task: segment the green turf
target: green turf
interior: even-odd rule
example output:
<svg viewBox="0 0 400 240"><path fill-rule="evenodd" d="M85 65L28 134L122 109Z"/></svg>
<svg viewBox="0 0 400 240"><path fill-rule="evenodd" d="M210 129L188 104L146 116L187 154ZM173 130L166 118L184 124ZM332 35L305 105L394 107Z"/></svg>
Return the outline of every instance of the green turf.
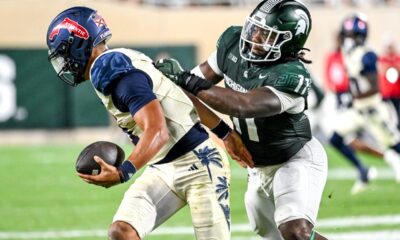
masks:
<svg viewBox="0 0 400 240"><path fill-rule="evenodd" d="M74 230L107 229L123 195L124 191L128 188L128 184L121 185L109 189L105 189L84 183L75 175L74 162L79 152L84 146L77 145L63 146L47 146L0 146L0 232L23 231ZM328 180L323 196L319 215L319 219L338 217L344 217L366 215L377 215L400 214L400 194L399 185L390 180L379 180L372 182L369 190L356 196L350 196L350 189L354 180ZM246 187L246 172L232 162L231 202L232 218L232 224L240 224L247 223L247 219L243 204L243 197ZM188 211L186 207L162 226L190 226L190 216ZM331 148L327 148L330 168L352 168L349 164ZM358 227L349 230L369 230L400 229L395 225L384 225L386 226ZM382 167L387 167L380 159L362 155L367 163ZM191 239L192 236L179 235L174 236L174 240ZM166 239L161 234L146 238L151 240ZM255 236L250 233L234 233L233 236ZM79 239L92 240L105 239L105 237L90 237ZM342 231L347 229L329 229L329 232Z"/></svg>

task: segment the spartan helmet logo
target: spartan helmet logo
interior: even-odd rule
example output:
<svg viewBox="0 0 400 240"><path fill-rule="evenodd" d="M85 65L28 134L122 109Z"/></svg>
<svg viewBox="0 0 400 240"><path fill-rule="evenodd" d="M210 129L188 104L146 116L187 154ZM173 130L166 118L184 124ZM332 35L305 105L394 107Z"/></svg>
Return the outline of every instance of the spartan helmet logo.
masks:
<svg viewBox="0 0 400 240"><path fill-rule="evenodd" d="M307 15L303 10L299 9L295 10L295 11L297 15L298 14L300 19L299 19L295 28L296 30L295 36L299 35L300 34L304 34L308 32L309 30L310 21Z"/></svg>

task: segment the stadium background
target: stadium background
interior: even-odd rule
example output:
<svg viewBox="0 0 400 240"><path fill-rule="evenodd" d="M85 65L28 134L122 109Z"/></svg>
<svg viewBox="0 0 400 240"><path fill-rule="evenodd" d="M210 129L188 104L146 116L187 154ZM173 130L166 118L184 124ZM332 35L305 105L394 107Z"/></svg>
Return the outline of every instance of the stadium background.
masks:
<svg viewBox="0 0 400 240"><path fill-rule="evenodd" d="M70 6L83 5L97 9L105 18L113 33L110 47L133 47L155 58L168 54L182 61L184 66L189 68L203 60L214 50L216 41L223 30L229 25L241 25L254 6L217 6L174 8L158 7L110 0L84 1L60 0L0 0L0 223L0 239L103 239L105 231L127 185L108 190L98 189L83 183L74 175L73 162L84 145L96 140L110 140L125 146L126 151L130 151L125 137L119 133L87 84L80 88L72 89L57 79L47 60L45 38L48 24L57 13ZM331 234L336 239L371 239L400 240L400 191L394 182L392 173L380 160L369 156L363 156L368 163L378 166L381 176L366 193L353 197L348 192L357 174L336 152L327 146L330 162L330 178L324 194L320 214L321 221L320 230ZM313 28L306 47L312 49L308 56L314 61L310 68L316 79L322 86L324 57L334 46L334 36L343 17L353 12L362 12L368 15L370 29L368 42L378 53L382 52L382 38L389 33L400 41L400 7L396 5L360 8L347 6L331 7L311 4L310 8L313 18ZM232 194L233 234L234 239L256 239L248 229L242 198L246 182L246 172L233 164ZM186 210L169 221L152 239L159 239L173 236L177 239L192 239Z"/></svg>

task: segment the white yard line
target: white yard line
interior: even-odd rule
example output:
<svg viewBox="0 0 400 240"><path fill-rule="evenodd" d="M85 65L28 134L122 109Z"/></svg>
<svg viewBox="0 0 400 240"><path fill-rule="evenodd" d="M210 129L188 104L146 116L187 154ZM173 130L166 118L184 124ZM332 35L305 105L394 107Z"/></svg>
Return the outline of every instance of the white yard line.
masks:
<svg viewBox="0 0 400 240"><path fill-rule="evenodd" d="M335 233L325 233L324 231L324 236L331 240L376 240L380 239L387 240L400 240L400 231L395 230L397 231L373 231L357 232ZM230 239L235 240L260 240L260 237L254 236L252 237L245 236L241 237L233 237Z"/></svg>
<svg viewBox="0 0 400 240"><path fill-rule="evenodd" d="M317 221L317 228L325 228L323 229L329 228L352 227L364 227L371 226L394 225L399 225L399 231L400 229L400 215L382 215L380 216L360 216L340 218L321 219Z"/></svg>
<svg viewBox="0 0 400 240"><path fill-rule="evenodd" d="M358 177L358 173L355 168L332 168L328 169L328 179L337 180L354 180ZM394 181L394 174L393 170L387 167L381 167L377 168L378 173L377 178L378 179L393 179ZM232 171L232 175L236 178L243 179L247 178L247 173L245 169L233 168Z"/></svg>
<svg viewBox="0 0 400 240"><path fill-rule="evenodd" d="M364 216L339 218L323 219L319 220L317 225L318 229L328 229L346 227L364 227L369 226L400 225L400 215L384 215L382 216ZM45 231L23 232L8 232L4 231L0 232L0 239L14 240L17 239L54 239L71 238L94 237L103 237L107 235L107 230L69 230L67 231ZM372 231L336 233L323 232L329 239L336 240L375 240L379 239L390 240L400 240L400 230L396 230L394 231ZM152 235L192 235L193 231L192 227L161 227L153 232ZM251 230L248 224L234 224L232 227L232 233L251 233ZM234 237L233 240L239 240L243 239L250 240L255 239L259 240L259 238L254 237Z"/></svg>

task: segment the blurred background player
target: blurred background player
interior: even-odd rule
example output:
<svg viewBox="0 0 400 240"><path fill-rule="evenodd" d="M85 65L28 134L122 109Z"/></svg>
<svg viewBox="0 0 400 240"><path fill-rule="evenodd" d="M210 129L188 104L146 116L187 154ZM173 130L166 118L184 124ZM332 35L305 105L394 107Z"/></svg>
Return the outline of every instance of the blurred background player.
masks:
<svg viewBox="0 0 400 240"><path fill-rule="evenodd" d="M129 239L141 239L152 231L185 205L189 204L196 239L230 239L229 174L227 157L217 149L200 123L198 115L191 101L184 92L154 67L152 60L140 52L123 48L109 50L106 43L111 37L111 33L104 20L95 10L84 7L73 7L62 12L54 18L49 26L47 34L47 43L49 50L49 59L59 78L70 85L75 86L89 79L93 85L97 94L106 108L115 118L120 128L128 134L135 146L128 158L117 168L107 164L101 158L94 158L101 165L101 173L97 176L78 174L82 179L89 183L105 187L110 187L127 181L141 168L149 165L127 191L109 229L109 237L114 240ZM206 126L210 124L225 141L233 140L232 144L241 143L235 135L216 115L210 114L207 119ZM244 148L236 145L234 151Z"/></svg>
<svg viewBox="0 0 400 240"><path fill-rule="evenodd" d="M311 62L304 58L303 48L311 29L311 16L306 6L299 1L289 0L269 0L260 2L247 19L243 27L234 26L227 28L219 38L216 51L204 62L193 69L192 73L184 72L171 77L176 83L196 96L214 109L231 117L235 127L252 155L256 167L249 170L248 185L245 197L245 204L250 223L254 231L264 239L277 240L313 239L317 240L326 239L314 230L322 194L327 176L327 159L325 151L320 143L312 135L309 121L304 112L307 108L307 97L311 82L310 74L303 64ZM172 73L162 66L171 59L155 64L167 75ZM214 86L224 78L225 88Z"/></svg>
<svg viewBox="0 0 400 240"><path fill-rule="evenodd" d="M400 55L397 50L395 41L390 35L386 35L383 41L384 53L379 56L379 86L380 90L383 100L389 104L390 108L394 110L395 118L391 118L396 120L398 129L400 129L400 122L399 124L400 116Z"/></svg>
<svg viewBox="0 0 400 240"><path fill-rule="evenodd" d="M325 61L325 72L324 85L326 90L325 101L323 105L321 114L319 114L318 122L322 125L321 129L326 136L330 136L333 130L332 127L334 121L337 115L344 111L348 108L352 106L352 96L350 90L349 81L343 59L341 48L344 38L343 31L338 31L335 35L334 49L327 54ZM366 139L361 138L367 134L360 131L355 136L349 137L348 142L353 149L377 156L383 158L383 154L380 150L372 146L372 144L364 140L370 140L370 138Z"/></svg>
<svg viewBox="0 0 400 240"><path fill-rule="evenodd" d="M364 166L353 150L346 142L345 138L355 138L358 130L363 129L371 133L378 143L384 150L384 160L395 170L396 180L400 180L400 158L398 153L400 153L400 135L393 121L390 120L387 106L383 103L378 89L377 56L372 49L367 46L366 42L368 31L368 27L365 15L359 14L353 14L344 19L341 29L343 40L341 50L349 82L349 88L352 95L352 107L345 109L342 113L338 115L333 135L330 140L331 144L356 166L359 172L359 178L354 185L351 191L354 195L365 189L370 178L375 177L377 172Z"/></svg>

